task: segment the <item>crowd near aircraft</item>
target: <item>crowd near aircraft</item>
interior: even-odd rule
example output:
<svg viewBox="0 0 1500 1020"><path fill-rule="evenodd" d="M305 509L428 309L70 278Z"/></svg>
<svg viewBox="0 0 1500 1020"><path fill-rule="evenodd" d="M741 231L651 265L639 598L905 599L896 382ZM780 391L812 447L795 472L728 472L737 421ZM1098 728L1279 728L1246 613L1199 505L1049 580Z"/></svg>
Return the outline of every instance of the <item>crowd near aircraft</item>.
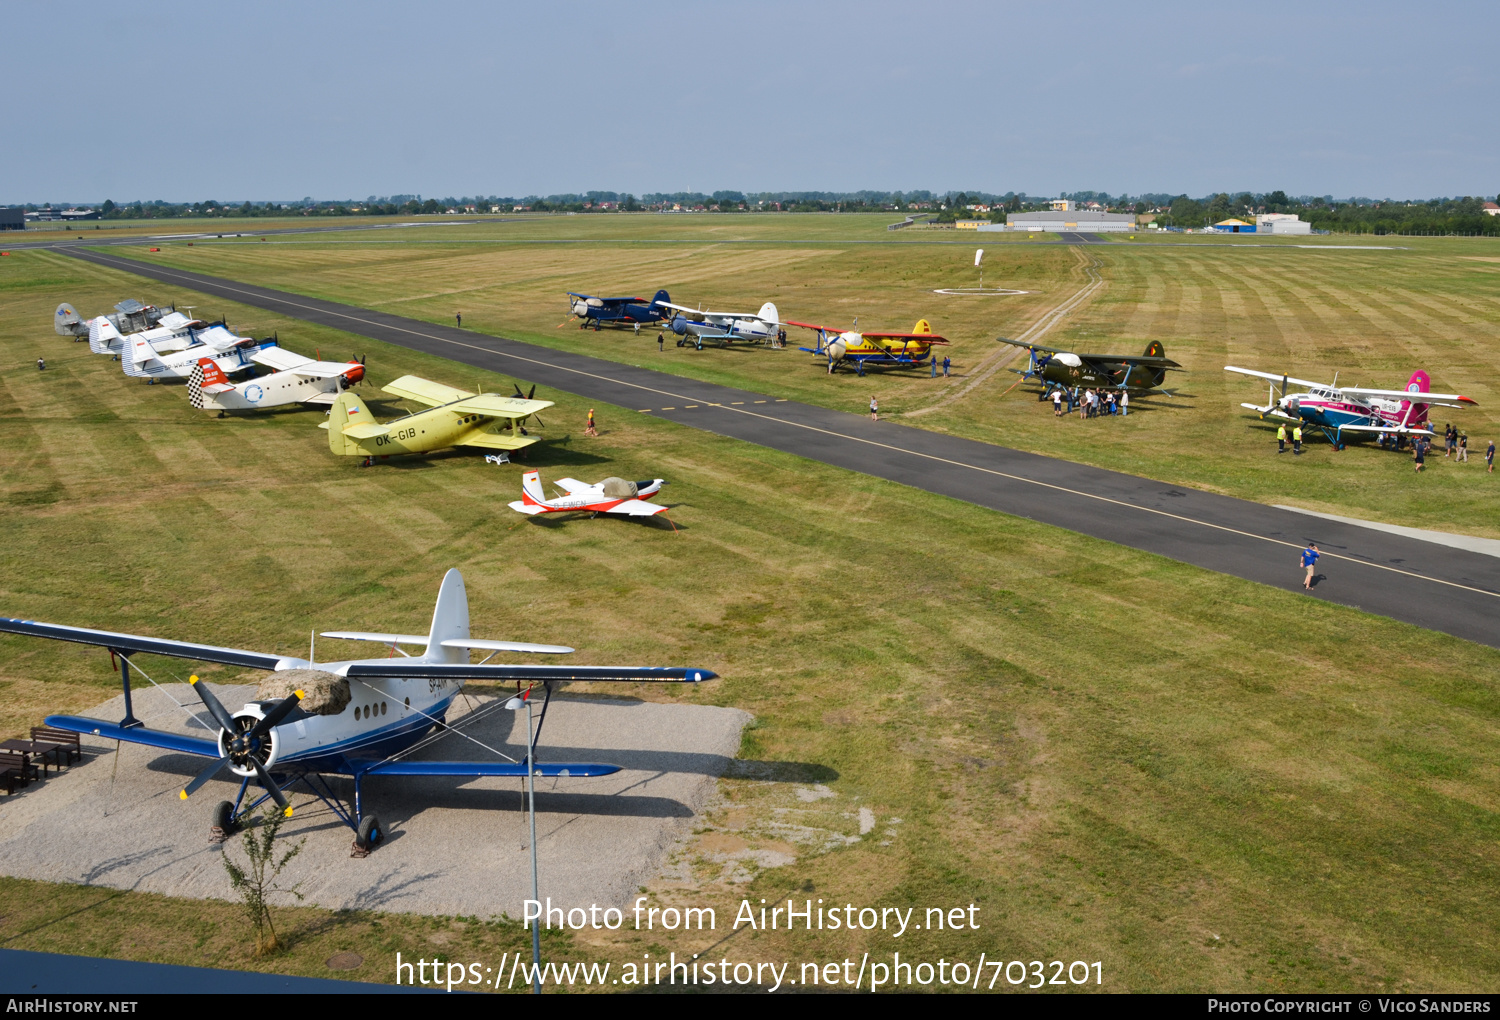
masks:
<svg viewBox="0 0 1500 1020"><path fill-rule="evenodd" d="M1141 356L1084 354L999 337L999 342L1022 348L1028 352L1029 360L1026 370L1012 369L1024 379L1036 378L1043 382L1043 397L1056 386L1090 389L1104 388L1144 394L1162 388L1168 371L1184 371L1178 363L1165 357L1164 346L1159 341L1151 341Z"/></svg>
<svg viewBox="0 0 1500 1020"><path fill-rule="evenodd" d="M581 320L580 328L593 327L597 332L604 323L623 326L631 326L638 332L641 325L659 322L667 317L670 298L666 290L659 290L651 301L638 297L620 297L602 298L580 293L568 292L570 299L570 313Z"/></svg>
<svg viewBox="0 0 1500 1020"><path fill-rule="evenodd" d="M253 410L295 403L331 405L339 393L362 381L366 367L361 361L329 362L311 359L278 346L262 348L251 356L251 361L275 371L237 384L230 382L218 364L209 358L201 358L187 380L190 405L199 409L220 411Z"/></svg>
<svg viewBox="0 0 1500 1020"><path fill-rule="evenodd" d="M328 420L318 426L328 430L329 447L334 454L365 457L367 467L375 457L422 453L457 446L514 452L538 441L525 430L523 422L554 404L522 397L518 387L515 397L491 393L477 394L407 375L382 388L385 392L426 405L427 409L384 424L378 423L363 401L351 391L340 392L333 401Z"/></svg>
<svg viewBox="0 0 1500 1020"><path fill-rule="evenodd" d="M678 312L667 324L667 328L678 336L677 346L693 345L701 350L705 341L721 346L727 346L734 342L763 343L776 338L781 325L776 305L771 302L764 303L758 313L726 313L698 310L684 306L663 302L664 306Z"/></svg>
<svg viewBox="0 0 1500 1020"><path fill-rule="evenodd" d="M531 515L565 512L580 512L618 514L632 516L651 516L664 512L667 507L638 498L656 493L667 483L661 479L634 482L612 477L592 485L570 478L559 479L556 483L567 495L550 500L545 497L538 471L528 471L522 476L523 499L508 504L510 508L520 513Z"/></svg>
<svg viewBox="0 0 1500 1020"><path fill-rule="evenodd" d="M948 345L947 339L933 333L928 320L920 319L910 333L863 333L853 330L840 332L837 328L791 321L786 324L816 331L817 337L815 348L799 348L805 352L826 357L830 374L846 361L854 365L859 372L868 367L916 367L925 364L934 345Z"/></svg>
<svg viewBox="0 0 1500 1020"><path fill-rule="evenodd" d="M104 647L120 660L126 715L119 723L79 716L49 716L45 723L54 728L210 759L210 764L180 790L182 801L227 769L240 786L234 801L221 801L212 811L212 826L226 836L269 799L289 817L293 812L285 794L299 782L355 832L355 850L360 857L377 847L385 834L376 815L364 811L361 783L371 777L459 776L523 777L529 772L525 760L437 761L411 757L448 731L444 718L467 680L513 683L542 688L544 699L538 737L554 684L565 681L704 681L717 677L711 670L679 667L546 666L470 663L470 651L566 654L573 648L471 638L468 600L461 572L451 568L442 580L428 636L353 631L324 632L325 637L374 643L399 651L401 645L422 647L420 654L327 662L224 647L0 617L0 631ZM149 728L133 716L131 701L131 657L139 652L268 672L254 699L235 712L228 711L205 683L194 676L191 683L211 721L192 715L204 734L192 736ZM537 762L533 751L532 772L540 776L589 778L618 772L619 766L594 763ZM346 803L326 781L327 774L353 777L353 799ZM262 791L249 805L244 802L252 780Z"/></svg>
<svg viewBox="0 0 1500 1020"><path fill-rule="evenodd" d="M1240 405L1266 418L1303 423L1320 429L1336 446L1347 433L1356 438L1371 435L1434 435L1428 420L1428 409L1432 406L1459 407L1476 405L1476 401L1463 395L1431 393L1429 375L1423 370L1413 371L1403 391L1337 385L1337 373L1333 383L1327 384L1294 378L1287 375L1227 366L1226 371L1268 380L1268 402L1264 406L1246 403ZM1306 392L1289 393L1289 386L1306 387Z"/></svg>

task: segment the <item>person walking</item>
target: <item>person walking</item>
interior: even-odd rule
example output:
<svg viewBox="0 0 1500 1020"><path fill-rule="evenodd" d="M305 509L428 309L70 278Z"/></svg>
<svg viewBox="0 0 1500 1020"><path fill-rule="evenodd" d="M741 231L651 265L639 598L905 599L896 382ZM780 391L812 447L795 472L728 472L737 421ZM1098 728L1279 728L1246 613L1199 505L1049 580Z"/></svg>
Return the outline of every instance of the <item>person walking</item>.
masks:
<svg viewBox="0 0 1500 1020"><path fill-rule="evenodd" d="M1316 542L1309 542L1308 546L1302 551L1300 561L1305 570L1304 588L1310 591L1313 585L1315 565L1320 555Z"/></svg>
<svg viewBox="0 0 1500 1020"><path fill-rule="evenodd" d="M938 361L936 357L932 356L930 359L930 366L931 370L930 377L935 379L937 373Z"/></svg>
<svg viewBox="0 0 1500 1020"><path fill-rule="evenodd" d="M1457 442L1457 431L1450 422L1445 425L1445 460L1456 454Z"/></svg>
<svg viewBox="0 0 1500 1020"><path fill-rule="evenodd" d="M1278 454L1286 452L1286 448L1287 430L1285 424L1280 424L1277 430Z"/></svg>
<svg viewBox="0 0 1500 1020"><path fill-rule="evenodd" d="M1420 437L1413 443L1414 469L1414 473L1419 473L1425 468L1425 459L1426 447Z"/></svg>
<svg viewBox="0 0 1500 1020"><path fill-rule="evenodd" d="M664 334L659 333L658 338L659 352L664 352Z"/></svg>
<svg viewBox="0 0 1500 1020"><path fill-rule="evenodd" d="M1292 435L1294 456L1301 455L1302 431L1299 423L1293 427Z"/></svg>
<svg viewBox="0 0 1500 1020"><path fill-rule="evenodd" d="M1495 450L1495 443L1493 439L1488 441L1488 443L1485 455L1485 459L1487 466L1487 473L1493 473L1494 468Z"/></svg>
<svg viewBox="0 0 1500 1020"><path fill-rule="evenodd" d="M1458 436L1458 443L1456 460L1459 462L1467 463L1467 450L1468 438L1466 432L1460 432Z"/></svg>
<svg viewBox="0 0 1500 1020"><path fill-rule="evenodd" d="M458 329L462 327L462 317L461 313L456 313L455 317Z"/></svg>
<svg viewBox="0 0 1500 1020"><path fill-rule="evenodd" d="M37 360L37 367L39 371L44 371L46 366L44 358L39 357Z"/></svg>
<svg viewBox="0 0 1500 1020"><path fill-rule="evenodd" d="M1121 390L1119 401L1120 416L1128 416L1128 390Z"/></svg>
<svg viewBox="0 0 1500 1020"><path fill-rule="evenodd" d="M869 406L871 419L873 421L878 420L878 402L876 396L872 395Z"/></svg>
<svg viewBox="0 0 1500 1020"><path fill-rule="evenodd" d="M584 435L594 437L598 436L596 425L594 408L590 408L588 412L586 426Z"/></svg>
<svg viewBox="0 0 1500 1020"><path fill-rule="evenodd" d="M951 359L946 355L943 360L943 374L945 379L950 377Z"/></svg>
<svg viewBox="0 0 1500 1020"><path fill-rule="evenodd" d="M1051 394L1051 398L1054 408L1054 417L1061 417L1063 413L1062 408L1062 402L1063 398L1061 388L1055 388Z"/></svg>

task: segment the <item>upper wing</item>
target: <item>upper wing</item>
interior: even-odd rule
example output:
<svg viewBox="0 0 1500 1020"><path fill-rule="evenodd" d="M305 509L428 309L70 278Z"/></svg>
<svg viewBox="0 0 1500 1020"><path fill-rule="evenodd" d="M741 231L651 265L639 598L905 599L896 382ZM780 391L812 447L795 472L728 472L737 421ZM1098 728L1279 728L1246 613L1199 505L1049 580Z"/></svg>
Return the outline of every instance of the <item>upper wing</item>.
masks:
<svg viewBox="0 0 1500 1020"><path fill-rule="evenodd" d="M55 715L46 717L44 721L47 726L75 733L97 735L105 738L145 745L178 752L214 758L221 757L217 740L189 736L141 727L124 728L117 724L91 718Z"/></svg>
<svg viewBox="0 0 1500 1020"><path fill-rule="evenodd" d="M830 327L806 323L791 321L790 320L785 324L805 328L822 331L828 333L838 334L845 331L838 327Z"/></svg>
<svg viewBox="0 0 1500 1020"><path fill-rule="evenodd" d="M572 647L468 638L443 639L439 645L446 647L481 649L497 651L516 651L529 653L562 654L575 651ZM430 639L426 636L365 632L340 631L336 632L322 632L321 636L340 639L373 641L385 644L427 645Z"/></svg>
<svg viewBox="0 0 1500 1020"><path fill-rule="evenodd" d="M278 670L280 663L294 661L281 656L236 649L37 622L26 620L0 618L0 632L28 635L99 646L126 653L144 652L193 660L268 670Z"/></svg>
<svg viewBox="0 0 1500 1020"><path fill-rule="evenodd" d="M449 405L449 409L461 414L475 413L488 416L517 419L522 418L554 406L552 401L530 400L487 393L474 396L465 395Z"/></svg>
<svg viewBox="0 0 1500 1020"><path fill-rule="evenodd" d="M1316 387L1328 386L1328 384L1305 380L1287 376L1230 366L1225 366L1225 371L1279 382L1283 380L1288 384L1294 384L1299 386Z"/></svg>
<svg viewBox="0 0 1500 1020"><path fill-rule="evenodd" d="M367 770L364 774L419 776L526 777L527 771L526 763L398 760L377 765ZM621 771L619 766L594 763L569 763L535 762L535 774L546 777L598 777Z"/></svg>
<svg viewBox="0 0 1500 1020"><path fill-rule="evenodd" d="M411 399L429 406L443 405L474 396L471 392L458 389L410 375L406 375L381 388L385 392Z"/></svg>
<svg viewBox="0 0 1500 1020"><path fill-rule="evenodd" d="M1476 401L1463 395L1376 389L1356 387L1340 387L1343 393L1365 396L1409 400L1422 403L1429 403L1455 400L1458 404L1477 405Z"/></svg>
<svg viewBox="0 0 1500 1020"><path fill-rule="evenodd" d="M940 344L945 344L949 342L943 337L935 334L899 333L879 333L867 332L862 334L865 338L899 339L917 340L929 343Z"/></svg>
<svg viewBox="0 0 1500 1020"><path fill-rule="evenodd" d="M676 667L543 666L535 665L496 665L416 663L401 659L391 659L375 662L355 662L333 670L340 675L352 678L454 679L500 681L617 681L624 682L657 681L697 682L716 678L717 674L710 670Z"/></svg>
<svg viewBox="0 0 1500 1020"><path fill-rule="evenodd" d="M1078 354L1078 358L1097 363L1168 368L1180 368L1180 364L1166 357L1154 356L1108 355Z"/></svg>
<svg viewBox="0 0 1500 1020"><path fill-rule="evenodd" d="M310 359L279 346L264 347L251 356L251 360L279 371L284 371L300 368L305 365L319 364L314 359Z"/></svg>

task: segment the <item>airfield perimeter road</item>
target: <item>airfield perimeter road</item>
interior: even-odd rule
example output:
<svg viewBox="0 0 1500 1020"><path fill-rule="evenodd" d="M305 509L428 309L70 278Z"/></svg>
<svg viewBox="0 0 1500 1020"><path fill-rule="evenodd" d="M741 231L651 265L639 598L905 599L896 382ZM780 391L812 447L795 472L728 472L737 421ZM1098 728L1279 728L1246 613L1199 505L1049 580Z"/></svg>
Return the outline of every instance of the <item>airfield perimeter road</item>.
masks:
<svg viewBox="0 0 1500 1020"><path fill-rule="evenodd" d="M1500 558L1287 511L1264 505L905 426L521 342L133 260L68 244L52 249L80 259L489 370L723 435L911 486L1286 590L1300 590L1299 549L1315 539L1323 552L1316 597L1500 648Z"/></svg>

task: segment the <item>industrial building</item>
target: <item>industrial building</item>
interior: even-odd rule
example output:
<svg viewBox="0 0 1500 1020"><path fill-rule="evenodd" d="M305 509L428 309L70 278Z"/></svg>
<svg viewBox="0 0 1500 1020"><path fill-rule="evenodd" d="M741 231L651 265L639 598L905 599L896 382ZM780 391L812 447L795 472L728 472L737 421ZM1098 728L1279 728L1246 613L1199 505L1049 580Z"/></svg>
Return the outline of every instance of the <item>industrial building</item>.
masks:
<svg viewBox="0 0 1500 1020"><path fill-rule="evenodd" d="M1083 210L1050 210L1035 212L1010 214L1006 224L986 224L978 227L978 231L1085 232L1095 233L1110 232L1128 232L1135 229L1135 216L1128 214L1121 214Z"/></svg>
<svg viewBox="0 0 1500 1020"><path fill-rule="evenodd" d="M1299 216L1295 214L1278 214L1273 213L1256 215L1256 232L1261 234L1306 235L1311 234L1311 224L1300 220Z"/></svg>
<svg viewBox="0 0 1500 1020"><path fill-rule="evenodd" d="M0 208L0 230L25 230L25 225L24 209L20 207L12 207L10 208Z"/></svg>

